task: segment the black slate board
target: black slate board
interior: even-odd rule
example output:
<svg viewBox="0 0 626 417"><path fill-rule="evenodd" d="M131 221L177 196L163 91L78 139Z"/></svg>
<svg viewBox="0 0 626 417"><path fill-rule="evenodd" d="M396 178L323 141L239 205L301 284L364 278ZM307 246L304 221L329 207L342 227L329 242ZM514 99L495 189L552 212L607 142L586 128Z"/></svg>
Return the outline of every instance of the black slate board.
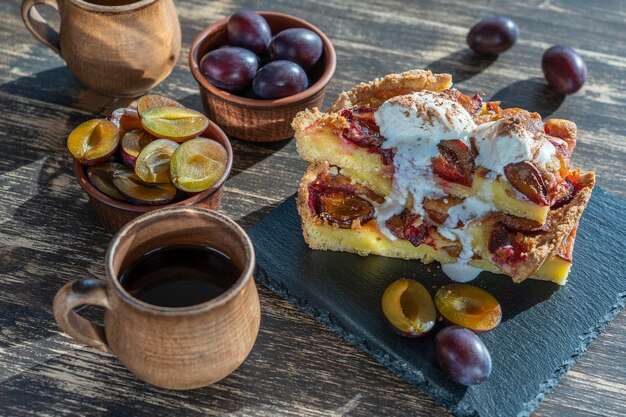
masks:
<svg viewBox="0 0 626 417"><path fill-rule="evenodd" d="M379 305L382 292L389 283L398 278L405 277L417 279L434 293L437 288L450 282L436 263L424 265L417 261L408 261L375 256L363 257L352 254L310 250L303 240L294 195L249 230L257 252L256 280L291 302L373 357L393 372L425 392L459 416L528 416L538 404L610 321L624 306L626 298L626 237L626 201L597 187L586 210L578 232L574 255L574 264L567 284L562 287L548 282L529 280L517 285L504 276L484 272L472 283L488 290L500 301L503 311L503 321L496 329L480 336L491 352L493 363L492 375L484 384L469 388L453 383L440 372L435 363L433 338L438 328L422 339L405 339L391 332L383 320Z"/></svg>

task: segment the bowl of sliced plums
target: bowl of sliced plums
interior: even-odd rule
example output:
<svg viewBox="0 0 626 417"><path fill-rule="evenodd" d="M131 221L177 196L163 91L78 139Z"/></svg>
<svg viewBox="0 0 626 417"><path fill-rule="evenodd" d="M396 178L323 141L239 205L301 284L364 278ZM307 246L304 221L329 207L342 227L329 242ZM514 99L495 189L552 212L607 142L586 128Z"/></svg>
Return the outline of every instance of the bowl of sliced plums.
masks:
<svg viewBox="0 0 626 417"><path fill-rule="evenodd" d="M121 108L114 111L109 117L89 120L76 127L68 136L67 147L74 159L74 172L79 183L89 196L89 200L99 220L108 231L115 232L132 219L144 213L168 206L199 206L217 210L220 206L223 186L231 170L233 157L231 145L225 133L202 113L184 107L179 103L164 96L152 94L140 97L135 108Z"/></svg>
<svg viewBox="0 0 626 417"><path fill-rule="evenodd" d="M209 26L198 35L191 45L189 60L191 71L198 84L206 113L213 120L229 135L239 139L257 142L272 142L291 138L294 134L290 124L294 116L301 110L321 106L328 83L333 76L336 64L335 51L329 39L315 26L301 19L281 13L244 10Z"/></svg>

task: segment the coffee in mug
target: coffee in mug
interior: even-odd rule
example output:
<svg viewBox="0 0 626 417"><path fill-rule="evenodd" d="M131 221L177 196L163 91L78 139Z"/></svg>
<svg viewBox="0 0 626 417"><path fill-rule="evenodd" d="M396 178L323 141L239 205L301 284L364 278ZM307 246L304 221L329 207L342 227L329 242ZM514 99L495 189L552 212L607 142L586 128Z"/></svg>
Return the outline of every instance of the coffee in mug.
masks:
<svg viewBox="0 0 626 417"><path fill-rule="evenodd" d="M181 245L170 247L162 247L149 252L124 269L119 278L120 284L132 296L146 303L164 307L186 307L202 303L218 297L228 290L236 281L241 272L230 258L216 249L207 246L191 245Z"/></svg>
<svg viewBox="0 0 626 417"><path fill-rule="evenodd" d="M254 345L260 325L260 308L258 295L252 274L255 264L254 248L248 236L236 223L220 213L197 207L173 207L153 211L136 218L121 229L112 240L105 258L105 280L86 278L66 284L55 296L53 308L56 321L62 330L78 341L115 355L131 371L140 378L154 385L175 389L190 389L209 385L227 376L245 360ZM94 324L74 311L76 307L89 304L104 307L104 327Z"/></svg>

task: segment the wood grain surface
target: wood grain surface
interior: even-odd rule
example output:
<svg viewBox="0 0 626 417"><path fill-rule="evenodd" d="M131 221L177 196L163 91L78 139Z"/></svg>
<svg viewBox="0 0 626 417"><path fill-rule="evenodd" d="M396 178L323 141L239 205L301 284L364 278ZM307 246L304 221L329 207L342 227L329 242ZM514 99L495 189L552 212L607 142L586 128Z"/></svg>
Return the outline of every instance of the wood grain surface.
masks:
<svg viewBox="0 0 626 417"><path fill-rule="evenodd" d="M261 331L250 358L234 374L213 387L182 392L157 389L139 381L112 356L82 346L60 333L52 318L51 303L55 291L66 282L87 276L103 277L104 252L111 237L99 225L87 205L87 197L74 180L64 141L71 128L95 115L126 104L83 89L59 57L32 38L19 19L19 0L0 1L0 314L0 415L5 416L144 416L190 416L227 415L308 416L449 415L442 408L322 326L264 288L260 288L262 311ZM452 73L457 87L466 92L482 91L509 104L536 110L543 115L572 119L579 125L579 140L573 163L597 172L599 185L626 197L626 121L623 114L626 101L626 2L619 1L460 1L343 0L339 2L320 2L315 0L245 1L178 0L176 4L183 30L183 53L173 73L156 89L192 108L202 109L197 87L186 65L187 48L200 29L244 6L260 10L273 10L297 15L317 25L333 40L338 56L337 72L329 87L328 105L334 95L360 81L414 67ZM623 416L626 412L626 315L622 312L538 408L537 416ZM248 227L294 192L306 165L296 155L293 142L255 145L234 140L235 165L224 194L222 210ZM544 49L557 43L566 43L579 50L589 68L589 81L580 93L564 99L551 93L544 84L539 63ZM508 52L494 60L478 59L466 49L465 33L479 18L496 13L507 14L519 23L521 40ZM88 310L86 314L98 318L101 312Z"/></svg>

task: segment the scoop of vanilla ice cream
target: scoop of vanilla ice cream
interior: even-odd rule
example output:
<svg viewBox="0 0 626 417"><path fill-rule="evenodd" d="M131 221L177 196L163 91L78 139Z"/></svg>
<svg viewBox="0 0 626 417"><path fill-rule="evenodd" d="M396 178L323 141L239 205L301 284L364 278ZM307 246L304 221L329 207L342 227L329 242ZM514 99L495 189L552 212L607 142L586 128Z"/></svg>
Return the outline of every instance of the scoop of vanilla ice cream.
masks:
<svg viewBox="0 0 626 417"><path fill-rule="evenodd" d="M384 102L376 112L375 119L380 129L381 135L386 139L382 146L387 149L397 147L401 143L421 143L421 148L431 154L441 140L450 139L459 139L467 141L470 133L475 127L472 117L456 100L441 92L419 91L409 94L395 97Z"/></svg>
<svg viewBox="0 0 626 417"><path fill-rule="evenodd" d="M555 154L555 148L548 140L536 140L526 127L523 121L516 118L505 118L493 122L489 122L478 126L472 134L478 154L476 158L476 165L485 167L496 173L503 175L505 166L509 164L528 160L532 160L544 164L548 163Z"/></svg>
<svg viewBox="0 0 626 417"><path fill-rule="evenodd" d="M431 159L439 154L438 145L441 140L452 139L461 139L467 143L469 136L475 125L471 116L457 101L444 93L427 91L417 92L392 98L383 103L374 115L382 135L385 139L381 147L388 149L395 148L394 164L393 191L383 204L377 207L377 218L380 230L392 239L396 239L386 228L385 221L402 211L409 195L413 197L414 212L419 215L425 214L422 204L424 198L437 198L446 194L434 183L431 166Z"/></svg>

